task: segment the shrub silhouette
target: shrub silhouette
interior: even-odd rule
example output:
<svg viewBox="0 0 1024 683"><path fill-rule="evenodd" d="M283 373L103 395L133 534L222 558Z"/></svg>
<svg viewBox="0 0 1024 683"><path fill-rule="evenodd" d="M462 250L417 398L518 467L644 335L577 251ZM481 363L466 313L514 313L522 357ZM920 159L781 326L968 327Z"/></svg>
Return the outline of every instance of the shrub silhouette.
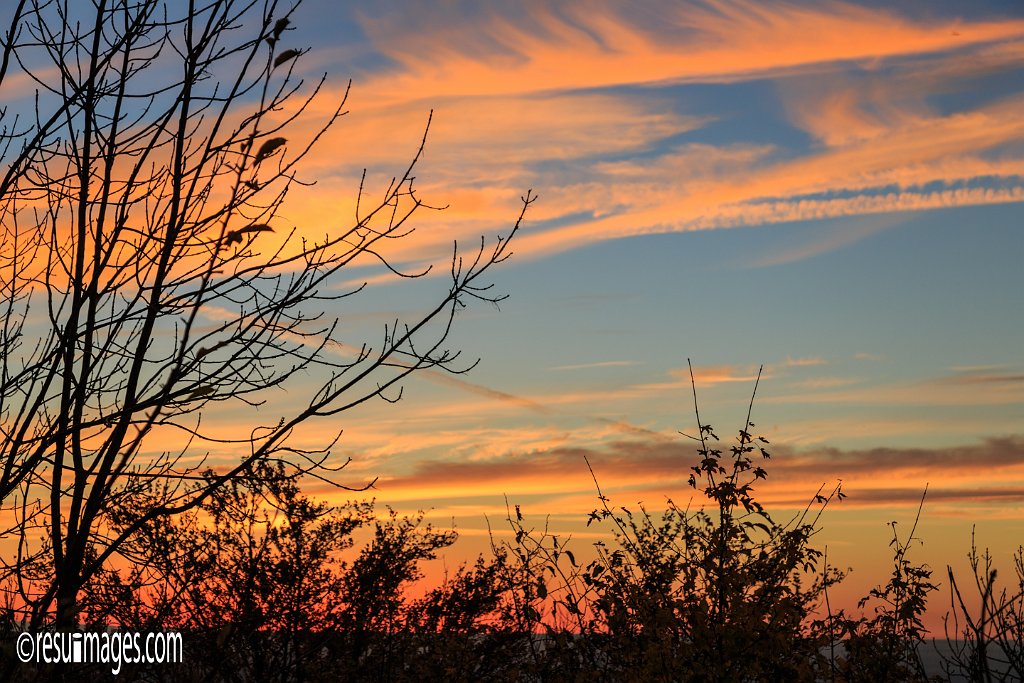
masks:
<svg viewBox="0 0 1024 683"><path fill-rule="evenodd" d="M904 541L900 540L896 522L891 522L893 538L889 545L893 550L893 570L888 583L874 588L858 603L861 609L869 603L875 604L872 618L861 617L852 619L841 613L832 623L840 629L840 637L844 637L846 655L839 658L836 668L844 681L877 681L881 680L922 681L928 680L919 651L927 632L921 620L927 606L928 595L938 587L931 582L932 570L926 565L914 564L906 557L911 546L916 539L914 535L927 491L927 486L908 538Z"/></svg>
<svg viewBox="0 0 1024 683"><path fill-rule="evenodd" d="M951 609L945 618L945 632L950 651L943 664L944 671L951 677L956 676L974 681L1024 681L1024 548L1019 546L1013 557L1014 574L1010 588L999 588L993 558L988 549L979 554L972 530L971 548L967 556L979 601L975 612L968 607L952 568L947 566L951 592Z"/></svg>
<svg viewBox="0 0 1024 683"><path fill-rule="evenodd" d="M819 489L800 513L780 523L757 499L757 485L768 476L770 443L754 433L752 396L746 419L732 444L724 444L697 410L697 457L688 483L700 502L682 506L670 500L661 512L615 505L602 491L595 469L584 460L594 479L598 503L586 523L609 533L589 551L531 521L516 504L506 506L510 536L492 535L492 553L463 566L415 599L407 589L423 578L422 563L450 547L457 535L425 524L423 516L376 515L373 503L360 502L331 506L302 494L301 477L288 475L281 465L261 464L219 489L189 514L149 521L124 547L133 564L99 573L82 589L82 621L92 629L113 626L144 631L175 629L188 634L185 665L125 668L125 677L151 680L414 681L437 677L452 681L926 681L920 651L927 634L921 620L935 586L930 568L910 560L919 514L905 540L892 522L893 574L860 602L867 617L829 609L828 590L846 578L812 543L825 508L844 497L839 486ZM1021 680L1022 591L998 590L990 556L969 554L982 601L978 610L970 610L950 569L954 608L946 628L951 647L944 672L974 680ZM1017 588L1024 586L1024 559L1017 553ZM105 670L81 668L76 676L107 675ZM14 668L29 681L35 672Z"/></svg>
<svg viewBox="0 0 1024 683"><path fill-rule="evenodd" d="M768 476L761 463L770 457L767 438L753 436L752 399L746 420L733 445L724 449L712 425L702 422L697 410L699 459L689 479L691 487L704 495L711 509L682 507L671 501L660 515L613 506L594 477L601 506L590 514L588 524L611 526L612 543L596 542L596 559L581 568L563 541L525 528L520 512L509 516L515 539L510 557L518 560L529 581L519 580L520 611L552 637L545 650L565 648L574 656L561 656L563 668L570 661L577 670L558 672L610 680L812 680L825 669L823 623L810 620L829 586L841 580L844 574L821 566L822 552L809 545L821 513L832 500L844 497L838 485L826 494L821 488L801 514L786 524L778 523L755 498L755 484ZM565 638L570 627L586 637ZM548 600L547 613L536 604Z"/></svg>
<svg viewBox="0 0 1024 683"><path fill-rule="evenodd" d="M455 533L422 525L422 516L376 518L373 503L362 502L331 506L301 494L299 480L267 465L245 478L236 479L210 496L195 513L146 526L131 545L138 561L129 570L107 570L88 585L83 597L87 628L97 629L112 625L133 630L179 630L187 634L185 666L157 666L146 675L177 680L206 676L219 680L390 680L389 667L401 658L389 656L414 613L437 611L430 600L408 601L404 589L421 577L417 565L454 541ZM372 539L350 558L359 531L372 528Z"/></svg>

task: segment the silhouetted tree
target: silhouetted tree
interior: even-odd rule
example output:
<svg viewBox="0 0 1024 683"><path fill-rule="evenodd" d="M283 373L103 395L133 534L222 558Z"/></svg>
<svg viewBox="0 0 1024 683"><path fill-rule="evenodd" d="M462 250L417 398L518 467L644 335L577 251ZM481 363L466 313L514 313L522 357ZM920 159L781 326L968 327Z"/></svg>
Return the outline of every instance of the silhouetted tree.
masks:
<svg viewBox="0 0 1024 683"><path fill-rule="evenodd" d="M376 344L344 338L335 305L363 289L338 290L344 268L374 258L390 268L383 246L412 232L412 216L425 205L414 189L414 168L424 148L374 201L360 183L356 211L349 223L311 228L291 225L280 213L304 157L343 113L345 95L304 139L288 130L322 91L324 79L307 85L296 73L303 51L290 35L293 6L271 0L96 0L23 0L7 7L0 84L7 103L0 132L0 306L0 498L16 549L3 555L9 606L35 627L53 619L62 628L80 620L82 590L120 556L136 564L150 561L130 549L132 537L202 505L241 478L312 472L335 483L343 463L330 456L331 442L314 449L299 446L293 435L305 422L338 415L374 397L396 401L404 377L427 368L461 373L470 367L446 343L456 311L473 299L497 301L484 275L505 258L520 221L503 237L452 257L449 286L420 316L386 325ZM280 417L250 411L283 387L291 393ZM237 408L227 431L201 419L212 407ZM206 475L211 448L238 454Z"/></svg>

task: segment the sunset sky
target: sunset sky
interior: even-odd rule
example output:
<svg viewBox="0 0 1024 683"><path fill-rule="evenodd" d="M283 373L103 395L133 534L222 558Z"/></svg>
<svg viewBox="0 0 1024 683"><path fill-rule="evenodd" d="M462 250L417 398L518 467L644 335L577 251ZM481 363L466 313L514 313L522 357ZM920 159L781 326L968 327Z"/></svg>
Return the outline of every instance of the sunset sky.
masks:
<svg viewBox="0 0 1024 683"><path fill-rule="evenodd" d="M509 261L494 273L497 289L511 295L498 309L482 305L460 314L452 341L480 365L462 377L423 374L408 383L399 405L376 401L323 428L346 430L336 452L354 460L346 471L352 484L377 476L376 499L404 511L432 508L431 519L464 534L446 560L450 567L484 547L487 522L501 529L506 497L539 523L575 533L583 548L591 541L581 523L597 501L584 454L614 503L659 509L667 497L686 502L695 445L677 432L696 431L687 358L696 370L701 415L726 440L742 425L759 365L765 365L751 419L775 447L762 499L780 513L803 505L822 483L841 480L849 498L822 518L831 562L856 570L846 589L851 597L886 579L887 521L907 531L926 483L930 486L915 554L944 580L946 562L962 569L973 523L1005 567L1024 530L1024 12L1014 3L925 1L887 3L710 1L706 2L354 3L306 0L283 43L310 49L297 68L312 78L328 72L328 88L313 109L327 111L352 78L348 112L303 165L303 177L319 184L290 196L282 219L327 230L347 224L362 169L381 191L414 155L431 109L435 113L417 180L423 198L448 210L423 214L416 232L388 253L396 265L414 272L433 262L439 276L400 282L369 266L349 271L349 283L371 283L362 299L341 302L342 322L371 337L388 320L413 317L442 289L454 239L469 249L481 235L507 234L528 188L538 193Z"/></svg>

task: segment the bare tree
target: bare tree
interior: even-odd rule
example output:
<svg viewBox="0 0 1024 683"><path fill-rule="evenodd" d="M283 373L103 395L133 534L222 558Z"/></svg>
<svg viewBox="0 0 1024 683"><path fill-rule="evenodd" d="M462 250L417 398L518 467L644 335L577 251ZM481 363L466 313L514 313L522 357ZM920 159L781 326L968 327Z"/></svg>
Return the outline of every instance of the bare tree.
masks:
<svg viewBox="0 0 1024 683"><path fill-rule="evenodd" d="M20 0L5 23L0 88L8 104L0 131L0 296L4 311L0 342L0 495L6 530L3 556L10 601L35 627L52 619L61 627L75 624L80 590L102 568L127 550L131 537L146 525L193 509L227 482L262 472L311 473L341 486L331 442L313 450L297 447L293 434L302 424L346 411L375 397L396 401L404 378L427 368L461 373L472 367L446 344L456 312L472 300L499 302L484 274L509 256L509 245L534 197L528 191L518 218L508 234L452 255L449 286L421 316L388 324L377 342L343 343L336 303L365 289L338 290L342 269L372 258L407 278L389 263L383 246L412 232L411 217L426 206L414 189L414 169L423 152L422 143L404 171L372 202L364 181L359 184L355 215L346 226L325 226L317 239L278 215L303 159L344 112L345 97L304 141L286 137L326 82L305 83L294 70L305 50L292 45L291 8L275 0L94 0ZM246 411L229 436L202 423L202 413L221 404L257 407L280 386L290 389L288 413L269 422L254 410ZM206 456L212 447L235 450L237 458L208 477ZM301 398L310 378L320 378Z"/></svg>

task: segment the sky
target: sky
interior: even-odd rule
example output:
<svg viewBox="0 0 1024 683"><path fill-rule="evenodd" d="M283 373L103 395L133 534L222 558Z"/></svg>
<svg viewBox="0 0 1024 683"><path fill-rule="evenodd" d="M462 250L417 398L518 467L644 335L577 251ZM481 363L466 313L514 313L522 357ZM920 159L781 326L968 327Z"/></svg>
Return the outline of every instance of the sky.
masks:
<svg viewBox="0 0 1024 683"><path fill-rule="evenodd" d="M353 485L377 476L373 497L402 511L428 510L434 523L453 525L463 536L443 561L450 567L486 548L488 527L501 530L508 500L539 525L573 534L582 548L594 539L582 523L598 501L584 455L613 504L659 506L694 496L685 481L694 458L694 403L687 362L693 362L701 418L728 440L743 423L759 368L763 365L751 420L773 446L768 478L756 492L780 516L803 506L821 485L841 482L848 498L825 512L817 542L828 546L830 562L855 569L841 595L851 601L888 577L889 521L908 534L926 484L928 491L912 557L930 564L944 583L946 563L965 570L972 528L1006 568L1024 532L1024 143L1024 6L1007 2L642 2L350 2L305 0L281 45L309 48L295 68L312 79L327 72L327 86L308 114L327 114L352 79L346 115L325 135L301 169L317 186L292 193L282 218L301 226L342 227L365 168L369 187L382 187L410 161L434 112L416 182L424 199L448 209L427 213L387 256L409 272L433 263L442 275L453 245L509 233L527 189L537 193L508 261L493 273L497 291L511 295L497 307L478 305L458 315L451 342L479 364L467 375L422 374L406 383L400 404L381 401L356 409L323 429L345 429L335 453L353 460L345 472ZM350 270L348 284L371 283L365 294L337 311L355 332L381 329L386 320L414 318L447 284L442 276L406 282L368 266ZM337 501L351 495L313 488Z"/></svg>

